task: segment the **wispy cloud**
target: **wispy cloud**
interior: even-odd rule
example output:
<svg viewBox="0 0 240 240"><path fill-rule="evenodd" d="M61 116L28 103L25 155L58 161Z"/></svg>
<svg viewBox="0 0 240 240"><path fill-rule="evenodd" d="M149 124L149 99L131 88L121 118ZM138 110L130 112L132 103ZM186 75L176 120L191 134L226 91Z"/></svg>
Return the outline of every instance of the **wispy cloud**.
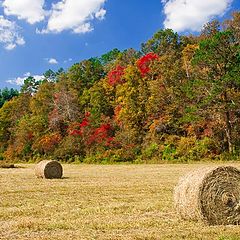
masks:
<svg viewBox="0 0 240 240"><path fill-rule="evenodd" d="M170 28L177 32L181 32L189 30L192 31L200 31L204 24L209 21L215 16L223 15L233 1L231 0L167 0L162 0L162 4L164 5L164 13L166 16L164 23L165 28Z"/></svg>
<svg viewBox="0 0 240 240"><path fill-rule="evenodd" d="M54 58L49 58L45 59L47 60L49 64L58 64L58 61Z"/></svg>
<svg viewBox="0 0 240 240"><path fill-rule="evenodd" d="M44 79L44 76L42 75L32 75L30 74L32 73L28 72L23 75L24 76L14 78L12 79L7 80L6 82L11 84L20 86L24 84L24 80L29 77L31 76L35 78L36 82L37 81Z"/></svg>
<svg viewBox="0 0 240 240"><path fill-rule="evenodd" d="M25 44L25 40L24 39L20 34L20 27L14 22L8 20L2 16L0 14L0 43L2 43L3 44L5 49L8 50L12 50L18 45L23 45Z"/></svg>
<svg viewBox="0 0 240 240"><path fill-rule="evenodd" d="M73 59L71 58L67 58L69 59L64 60L64 63L72 62Z"/></svg>
<svg viewBox="0 0 240 240"><path fill-rule="evenodd" d="M97 13L96 11L95 17L100 20L103 20L104 19L106 14L106 10L102 8L103 9L100 9Z"/></svg>

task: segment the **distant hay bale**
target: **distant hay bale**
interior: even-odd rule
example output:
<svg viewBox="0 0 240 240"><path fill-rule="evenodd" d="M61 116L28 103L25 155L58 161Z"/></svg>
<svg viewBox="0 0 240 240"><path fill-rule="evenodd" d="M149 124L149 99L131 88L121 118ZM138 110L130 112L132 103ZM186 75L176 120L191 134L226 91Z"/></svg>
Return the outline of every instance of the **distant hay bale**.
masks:
<svg viewBox="0 0 240 240"><path fill-rule="evenodd" d="M228 166L224 167L211 167L200 169L188 174L180 179L180 180L174 191L174 198L175 206L177 211L183 219L192 220L201 220L210 225L221 225L240 224L240 171L233 167Z"/></svg>
<svg viewBox="0 0 240 240"><path fill-rule="evenodd" d="M60 178L62 177L63 171L62 167L60 163L54 160L45 160L38 163L35 168L35 175L39 178L45 178L49 179Z"/></svg>

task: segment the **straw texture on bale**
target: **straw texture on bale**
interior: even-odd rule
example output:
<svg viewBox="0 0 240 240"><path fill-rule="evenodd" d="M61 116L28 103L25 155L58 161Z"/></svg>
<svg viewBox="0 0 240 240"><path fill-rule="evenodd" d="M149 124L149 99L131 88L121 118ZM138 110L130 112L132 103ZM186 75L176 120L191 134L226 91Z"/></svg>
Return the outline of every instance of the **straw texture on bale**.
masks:
<svg viewBox="0 0 240 240"><path fill-rule="evenodd" d="M240 171L233 167L228 166L224 167L210 167L197 170L181 178L174 190L174 198L175 206L177 211L183 219L192 220L201 220L210 225L221 225L240 224Z"/></svg>
<svg viewBox="0 0 240 240"><path fill-rule="evenodd" d="M60 178L62 177L63 171L62 167L60 163L54 160L45 160L38 163L35 168L35 175L39 178L45 178L49 179Z"/></svg>

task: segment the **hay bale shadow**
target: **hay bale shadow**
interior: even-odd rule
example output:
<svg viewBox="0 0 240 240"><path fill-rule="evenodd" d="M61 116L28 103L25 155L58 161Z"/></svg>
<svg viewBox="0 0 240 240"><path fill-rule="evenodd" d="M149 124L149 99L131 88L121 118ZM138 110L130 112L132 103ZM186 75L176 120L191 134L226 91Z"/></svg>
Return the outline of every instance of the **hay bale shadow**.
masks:
<svg viewBox="0 0 240 240"><path fill-rule="evenodd" d="M13 164L7 163L0 163L0 168L6 169L10 169L15 168L17 167Z"/></svg>

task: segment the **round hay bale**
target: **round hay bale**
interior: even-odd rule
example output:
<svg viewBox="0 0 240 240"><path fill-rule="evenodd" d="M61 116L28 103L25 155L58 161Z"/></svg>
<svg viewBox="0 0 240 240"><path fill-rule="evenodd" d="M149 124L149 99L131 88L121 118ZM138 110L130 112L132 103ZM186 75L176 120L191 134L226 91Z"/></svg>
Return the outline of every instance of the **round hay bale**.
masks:
<svg viewBox="0 0 240 240"><path fill-rule="evenodd" d="M201 220L210 225L219 225L240 224L240 171L232 166L227 166L225 167L213 167L200 169L188 174L181 178L174 190L174 198L175 206L177 211L183 219L192 220Z"/></svg>
<svg viewBox="0 0 240 240"><path fill-rule="evenodd" d="M61 165L58 161L52 160L45 160L38 163L35 168L35 175L39 178L46 178L48 179L61 178L63 173L63 169Z"/></svg>

